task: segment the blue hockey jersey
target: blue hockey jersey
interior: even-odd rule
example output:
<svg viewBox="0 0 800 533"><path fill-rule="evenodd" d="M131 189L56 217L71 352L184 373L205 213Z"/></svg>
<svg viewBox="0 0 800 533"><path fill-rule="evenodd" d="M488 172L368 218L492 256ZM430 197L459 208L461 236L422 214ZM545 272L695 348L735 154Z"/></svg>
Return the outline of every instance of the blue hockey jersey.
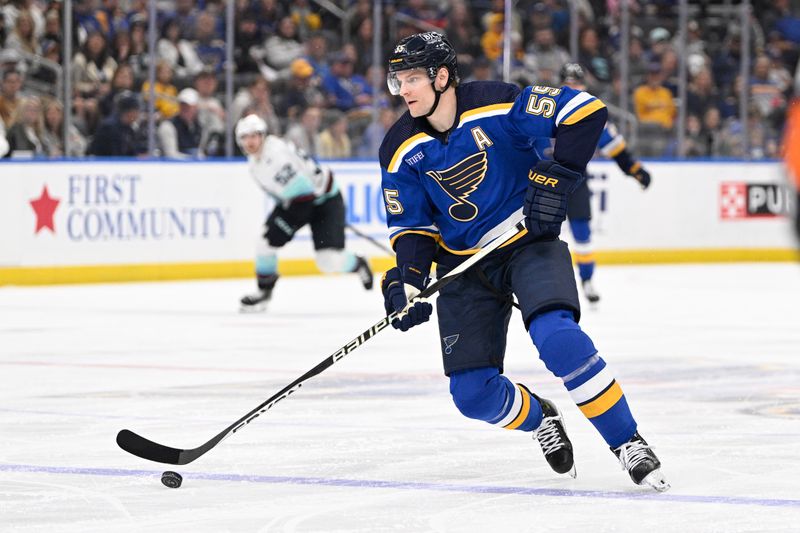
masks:
<svg viewBox="0 0 800 533"><path fill-rule="evenodd" d="M640 163L633 158L627 150L627 146L624 138L619 132L615 125L607 122L600 136L597 147L601 154L616 161L623 172L629 175L635 174L641 167ZM541 138L534 141L534 146L537 153L542 158L552 159L552 140L549 138Z"/></svg>
<svg viewBox="0 0 800 533"><path fill-rule="evenodd" d="M565 87L557 88L534 86L521 90L514 85L497 82L472 82L457 88L457 116L455 125L446 132L437 132L422 118L413 119L407 111L388 132L380 149L383 193L392 243L404 235L419 234L432 237L448 252L459 255L471 254L523 218L522 208L530 171L543 156L537 153L535 143L538 137L557 138L555 158L560 163L582 172L595 148L600 125L590 134L570 135L561 143L562 133L601 110L602 125L607 115L604 104L590 94Z"/></svg>

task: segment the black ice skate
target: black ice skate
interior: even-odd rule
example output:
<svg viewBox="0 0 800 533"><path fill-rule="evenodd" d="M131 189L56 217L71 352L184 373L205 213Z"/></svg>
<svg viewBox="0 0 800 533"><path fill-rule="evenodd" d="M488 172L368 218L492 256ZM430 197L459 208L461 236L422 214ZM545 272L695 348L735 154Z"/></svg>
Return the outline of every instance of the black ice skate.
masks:
<svg viewBox="0 0 800 533"><path fill-rule="evenodd" d="M593 304L599 302L600 297L593 285L591 280L582 280L582 288L585 296L589 302Z"/></svg>
<svg viewBox="0 0 800 533"><path fill-rule="evenodd" d="M560 474L569 473L572 478L577 477L576 469L574 464L573 449L571 442L568 438L560 411L552 401L531 394L532 397L539 401L543 412L543 418L539 427L532 432L534 439L538 440L547 461L553 470Z"/></svg>
<svg viewBox="0 0 800 533"><path fill-rule="evenodd" d="M353 272L357 273L363 285L366 290L371 290L374 282L374 275L366 259L360 256L357 256L357 263Z"/></svg>
<svg viewBox="0 0 800 533"><path fill-rule="evenodd" d="M640 485L647 485L659 492L664 492L670 488L670 484L666 480L660 469L661 464L652 449L637 431L629 441L612 450L619 460L623 469L627 471L635 484Z"/></svg>
<svg viewBox="0 0 800 533"><path fill-rule="evenodd" d="M240 301L242 312L251 312L262 311L266 309L266 305L270 300L278 275L275 274L258 278L259 292L243 296Z"/></svg>

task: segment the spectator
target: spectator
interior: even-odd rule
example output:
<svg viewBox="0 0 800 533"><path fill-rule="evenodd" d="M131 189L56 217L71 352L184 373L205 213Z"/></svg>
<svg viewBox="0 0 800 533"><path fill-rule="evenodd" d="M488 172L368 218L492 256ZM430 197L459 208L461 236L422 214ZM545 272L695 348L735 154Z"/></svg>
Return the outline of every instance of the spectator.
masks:
<svg viewBox="0 0 800 533"><path fill-rule="evenodd" d="M505 0L491 0L489 10L483 14L481 19L482 27L488 30L492 23L497 21L497 15L502 17L505 11ZM522 35L523 30L522 21L516 10L512 10L511 23L511 31ZM547 13L548 21L548 25L550 25L551 19L549 12ZM546 6L542 6L544 9L546 12ZM538 4L533 7L538 8Z"/></svg>
<svg viewBox="0 0 800 533"><path fill-rule="evenodd" d="M568 52L557 44L553 30L549 28L539 28L534 31L534 41L526 48L524 61L527 69L535 74L533 82L557 87L560 81L558 73L563 65L570 61L570 56Z"/></svg>
<svg viewBox="0 0 800 533"><path fill-rule="evenodd" d="M198 112L198 119L202 133L200 147L203 154L207 156L219 156L223 155L225 132L225 120L226 114L221 102L216 96L218 81L214 73L209 70L203 70L195 79L194 86L199 95Z"/></svg>
<svg viewBox="0 0 800 533"><path fill-rule="evenodd" d="M14 49L25 54L34 55L41 55L41 47L34 33L34 25L32 16L28 10L20 10L17 17L14 28L5 40L5 48L10 49Z"/></svg>
<svg viewBox="0 0 800 533"><path fill-rule="evenodd" d="M271 91L269 83L264 78L259 76L252 81L250 85L239 90L234 99L232 106L233 117L237 120L248 114L253 113L257 115L267 122L268 130L271 134L279 135L282 130L280 120L273 106L271 99Z"/></svg>
<svg viewBox="0 0 800 533"><path fill-rule="evenodd" d="M180 39L191 41L195 39L195 34L197 23L198 13L195 0L174 0L175 11L167 15L166 18L173 19L178 23L180 30Z"/></svg>
<svg viewBox="0 0 800 533"><path fill-rule="evenodd" d="M173 70L178 78L185 79L193 77L203 69L203 64L198 56L193 44L187 40L181 38L181 29L178 20L173 18L166 21L162 28L161 37L157 44L157 51L159 59L167 63Z"/></svg>
<svg viewBox="0 0 800 533"><path fill-rule="evenodd" d="M378 120L370 123L363 135L357 151L357 156L364 159L375 159L378 153L384 137L388 131L397 119L399 115L390 107L384 107L379 110Z"/></svg>
<svg viewBox="0 0 800 533"><path fill-rule="evenodd" d="M188 159L200 155L199 150L202 134L201 127L197 116L199 100L199 94L195 89L187 88L178 93L179 110L178 114L168 120L163 120L158 126L158 139L164 157L175 159Z"/></svg>
<svg viewBox="0 0 800 533"><path fill-rule="evenodd" d="M286 16L281 19L276 33L268 38L265 42L263 48L263 56L267 64L271 67L279 71L288 67L294 59L301 57L305 52L304 47L297 39L297 27L291 17Z"/></svg>
<svg viewBox="0 0 800 533"><path fill-rule="evenodd" d="M73 82L75 90L84 98L97 98L109 90L110 81L117 66L116 61L110 56L104 35L96 32L89 35L81 51L76 54L73 60Z"/></svg>
<svg viewBox="0 0 800 533"><path fill-rule="evenodd" d="M368 18L363 20L356 29L356 33L355 40L353 44L356 50L361 51L361 53L357 53L353 59L355 60L354 68L354 72L360 75L365 75L368 69L372 64L372 56L374 29L373 24L373 20Z"/></svg>
<svg viewBox="0 0 800 533"><path fill-rule="evenodd" d="M640 121L650 123L657 124L665 130L672 130L676 110L672 94L662 83L662 76L659 64L651 64L649 69L645 84L636 88L633 94L633 101L636 114Z"/></svg>
<svg viewBox="0 0 800 533"><path fill-rule="evenodd" d="M502 13L492 13L486 20L487 29L483 34L480 40L483 55L491 61L497 61L501 56L503 44L504 22Z"/></svg>
<svg viewBox="0 0 800 533"><path fill-rule="evenodd" d="M147 19L137 15L131 20L129 34L130 48L127 61L132 67L135 79L140 80L144 78L151 60L156 60L148 51L146 31L147 25Z"/></svg>
<svg viewBox="0 0 800 533"><path fill-rule="evenodd" d="M46 41L42 48L42 57L48 61L36 61L27 72L27 79L33 86L37 81L49 88L56 88L58 80L58 69L52 65L60 66L61 60L61 54L60 43L53 41Z"/></svg>
<svg viewBox="0 0 800 533"><path fill-rule="evenodd" d="M133 70L131 66L127 64L119 64L111 80L110 89L99 102L99 110L103 118L108 117L113 113L115 102L119 94L126 91L132 91L134 87L134 79Z"/></svg>
<svg viewBox="0 0 800 533"><path fill-rule="evenodd" d="M309 106L300 112L300 121L291 123L286 134L286 139L292 141L295 145L306 153L314 157L320 156L319 143L320 145L320 127L322 119L322 109L317 106Z"/></svg>
<svg viewBox="0 0 800 533"><path fill-rule="evenodd" d="M452 0L451 6L445 27L448 39L455 50L459 51L458 55L459 69L469 69L473 64L476 58L482 55L480 43L480 33L472 16L472 12L467 4L466 0Z"/></svg>
<svg viewBox="0 0 800 533"><path fill-rule="evenodd" d="M487 81L496 80L497 78L493 63L483 56L479 56L473 61L472 68L472 72L468 77L464 79L464 82L479 81Z"/></svg>
<svg viewBox="0 0 800 533"><path fill-rule="evenodd" d="M2 72L2 80L0 83L0 121L4 124L6 131L11 127L14 114L17 107L20 101L20 91L22 87L22 76L18 71L11 69Z"/></svg>
<svg viewBox="0 0 800 533"><path fill-rule="evenodd" d="M722 48L714 57L712 71L713 69L713 77L720 87L731 87L740 69L740 53L741 49L740 32L739 27L732 27L729 31Z"/></svg>
<svg viewBox="0 0 800 533"><path fill-rule="evenodd" d="M289 5L289 15L294 23L298 30L298 36L300 41L305 41L311 33L321 30L322 22L320 15L312 9L308 0L293 0Z"/></svg>
<svg viewBox="0 0 800 533"><path fill-rule="evenodd" d="M646 58L646 51L641 37L637 36L635 30L639 30L638 33L641 34L641 30L637 27L633 27L630 38L627 59L629 66L629 82L631 86L637 86L644 83L647 71L648 65ZM620 50L614 53L614 60L615 64L619 64L622 60L623 51Z"/></svg>
<svg viewBox="0 0 800 533"><path fill-rule="evenodd" d="M46 12L45 18L44 35L42 36L41 43L43 49L52 43L59 45L59 50L61 49L62 39L61 35L62 31L60 16L59 10L52 8ZM59 59L58 64L62 63Z"/></svg>
<svg viewBox="0 0 800 533"><path fill-rule="evenodd" d="M237 19L234 50L233 54L237 73L242 74L249 73L254 74L259 72L258 64L250 51L257 48L263 40L258 24L256 12L246 11L241 14Z"/></svg>
<svg viewBox="0 0 800 533"><path fill-rule="evenodd" d="M305 44L305 55L302 57L313 67L315 75L322 78L329 72L328 55L328 41L322 33L316 33L311 35Z"/></svg>
<svg viewBox="0 0 800 533"><path fill-rule="evenodd" d="M53 99L49 99L44 103L43 122L43 128L41 139L44 149L45 154L50 157L61 157L65 156L74 157L79 157L85 154L87 143L85 137L83 137L74 124L71 124L69 134L70 148L69 153L65 153L63 142L63 120L64 116L62 104L58 101Z"/></svg>
<svg viewBox="0 0 800 533"><path fill-rule="evenodd" d="M687 93L687 107L688 113L701 117L709 107L715 107L718 99L719 98L711 76L711 72L708 68L704 68L697 73L692 80L689 85Z"/></svg>
<svg viewBox="0 0 800 533"><path fill-rule="evenodd" d="M177 87L172 83L173 75L173 71L169 64L164 60L160 60L156 67L156 82L153 88L155 96L155 102L154 106L162 119L167 119L171 118L177 114L179 107L177 101ZM149 101L150 97L150 85L149 80L142 85L141 92L145 101Z"/></svg>
<svg viewBox="0 0 800 533"><path fill-rule="evenodd" d="M754 63L752 76L750 79L750 94L751 102L754 107L756 112L762 117L769 120L780 120L786 109L786 100L779 85L770 77L771 60L767 56L762 54L757 57Z"/></svg>
<svg viewBox="0 0 800 533"><path fill-rule="evenodd" d="M290 66L290 78L284 81L276 91L275 107L278 115L292 120L298 116L298 111L312 105L324 105L325 99L318 87L319 79L310 63L302 58L297 58Z"/></svg>
<svg viewBox="0 0 800 533"><path fill-rule="evenodd" d="M94 16L97 20L100 26L101 30L109 39L114 40L118 32L122 31L127 32L128 28L128 20L125 15L119 4L119 0L102 0L101 4L101 8L94 12Z"/></svg>
<svg viewBox="0 0 800 533"><path fill-rule="evenodd" d="M580 32L579 41L579 48L578 61L585 69L588 75L586 78L588 88L591 93L597 96L608 94L612 77L611 66L607 58L610 55L603 51L597 31L591 27L586 27Z"/></svg>
<svg viewBox="0 0 800 533"><path fill-rule="evenodd" d="M670 42L671 35L669 31L662 27L656 27L649 32L649 39L650 47L647 54L647 61L650 63L661 62L665 53L674 51Z"/></svg>
<svg viewBox="0 0 800 533"><path fill-rule="evenodd" d="M225 57L225 43L218 38L216 30L216 20L214 16L207 12L201 12L197 17L196 22L194 48L199 59L205 68L212 68L217 72L221 72Z"/></svg>
<svg viewBox="0 0 800 533"><path fill-rule="evenodd" d="M353 73L354 65L352 59L340 52L333 56L331 63L331 69L329 73L322 81L322 87L327 96L329 106L334 107L342 111L349 111L359 107L372 105L372 88L364 77Z"/></svg>
<svg viewBox="0 0 800 533"><path fill-rule="evenodd" d="M693 114L689 114L686 119L686 133L683 148L683 155L687 157L704 157L708 155L707 148L703 134L702 124L698 116Z"/></svg>
<svg viewBox="0 0 800 533"><path fill-rule="evenodd" d="M286 13L282 5L276 0L256 0L256 5L257 19L259 23L259 30L262 35L270 35L275 33L281 20L285 17Z"/></svg>
<svg viewBox="0 0 800 533"><path fill-rule="evenodd" d="M38 97L30 96L21 99L11 119L12 125L6 132L6 136L9 146L7 157L16 158L28 158L46 155L42 141L43 125L41 103Z"/></svg>
<svg viewBox="0 0 800 533"><path fill-rule="evenodd" d="M352 147L351 140L348 134L348 120L346 115L340 111L333 111L329 125L320 133L319 144L319 157L327 159L346 159L352 157Z"/></svg>
<svg viewBox="0 0 800 533"><path fill-rule="evenodd" d="M550 9L542 2L536 2L526 13L527 18L525 27L523 28L526 33L525 36L528 42L530 43L536 30L546 28L554 29L553 15Z"/></svg>
<svg viewBox="0 0 800 533"><path fill-rule="evenodd" d="M433 2L428 2L425 0L408 0L405 2L401 3L397 13L414 20L419 21L441 28L445 27L445 21L443 12L436 8Z"/></svg>
<svg viewBox="0 0 800 533"><path fill-rule="evenodd" d="M116 112L102 123L95 134L89 147L88 154L100 156L138 156L143 154L147 151L137 133L140 110L139 100L134 93L122 93L118 99Z"/></svg>
<svg viewBox="0 0 800 533"><path fill-rule="evenodd" d="M0 8L5 29L10 33L15 26L18 16L23 12L27 12L30 16L33 22L34 38L38 40L42 36L44 27L44 18L43 13L37 2L33 0L12 0L4 3Z"/></svg>

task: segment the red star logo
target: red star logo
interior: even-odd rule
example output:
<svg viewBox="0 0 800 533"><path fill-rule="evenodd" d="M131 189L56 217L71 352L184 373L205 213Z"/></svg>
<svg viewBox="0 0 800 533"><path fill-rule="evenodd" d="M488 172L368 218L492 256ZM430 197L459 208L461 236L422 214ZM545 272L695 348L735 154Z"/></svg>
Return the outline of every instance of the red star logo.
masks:
<svg viewBox="0 0 800 533"><path fill-rule="evenodd" d="M37 220L36 224L35 233L38 233L42 228L47 228L53 233L55 233L53 218L54 213L60 201L49 196L46 184L39 198L29 201L36 215Z"/></svg>

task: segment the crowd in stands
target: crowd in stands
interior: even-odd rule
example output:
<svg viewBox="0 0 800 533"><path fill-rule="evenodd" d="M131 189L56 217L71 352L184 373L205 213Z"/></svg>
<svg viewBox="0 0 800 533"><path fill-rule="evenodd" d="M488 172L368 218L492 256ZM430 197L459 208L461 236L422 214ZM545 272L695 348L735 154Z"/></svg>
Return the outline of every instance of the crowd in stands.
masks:
<svg viewBox="0 0 800 533"><path fill-rule="evenodd" d="M402 101L387 94L384 61L396 40L415 32L433 28L444 32L458 51L462 80L502 79L504 30L504 0L383 0L382 64L373 65L373 0L335 0L344 18L309 0L236 0L234 34L235 96L229 110L223 105L225 65L225 2L221 0L156 0L158 37L154 52L148 49L148 0L73 0L72 57L64 58L63 2L59 0L0 0L0 155L7 157L146 156L149 98L154 95L157 155L174 158L221 156L225 154L227 113L235 120L252 111L265 119L271 132L286 136L316 158L374 158L385 132L403 110ZM691 2L692 15L687 30L688 87L684 146L678 146L678 0L630 0L631 26L628 50L621 50L620 0L575 0L579 31L577 59L587 74L588 90L614 105L620 103L621 61L628 61L629 113L637 119L636 149L643 156L736 157L777 158L787 105L800 81L800 9L794 0L753 0L749 32L751 68L745 80L740 74L742 30L737 2L715 1ZM570 8L567 0L517 0L511 20L512 82L559 86L558 69L570 59ZM66 62L71 66L71 124L67 154L64 149L61 66ZM740 97L743 84L747 84L746 123L740 121ZM152 60L155 73L153 86L147 81Z"/></svg>

